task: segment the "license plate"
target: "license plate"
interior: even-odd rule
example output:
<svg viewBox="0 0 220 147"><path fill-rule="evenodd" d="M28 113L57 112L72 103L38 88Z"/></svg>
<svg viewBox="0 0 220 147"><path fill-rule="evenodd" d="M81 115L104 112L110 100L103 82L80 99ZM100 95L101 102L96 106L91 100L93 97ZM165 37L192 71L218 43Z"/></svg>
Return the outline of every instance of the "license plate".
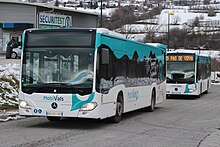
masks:
<svg viewBox="0 0 220 147"><path fill-rule="evenodd" d="M62 113L60 112L46 112L46 115L49 116L61 116Z"/></svg>
<svg viewBox="0 0 220 147"><path fill-rule="evenodd" d="M172 94L181 94L181 92L172 92Z"/></svg>

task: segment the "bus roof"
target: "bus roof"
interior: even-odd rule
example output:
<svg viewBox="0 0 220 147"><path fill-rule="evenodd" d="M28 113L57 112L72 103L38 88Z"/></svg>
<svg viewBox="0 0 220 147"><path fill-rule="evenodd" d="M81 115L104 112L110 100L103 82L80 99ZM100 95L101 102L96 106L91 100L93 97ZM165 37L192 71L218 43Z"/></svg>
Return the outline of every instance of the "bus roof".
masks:
<svg viewBox="0 0 220 147"><path fill-rule="evenodd" d="M171 51L167 51L167 54L172 53L182 53L195 54L199 56L210 57L212 57L210 55L202 53L199 53L199 50L192 50L180 49L176 49L178 50Z"/></svg>
<svg viewBox="0 0 220 147"><path fill-rule="evenodd" d="M76 28L72 27L74 28L62 28L42 29L34 28L25 30L28 32L45 32L49 31L47 32L59 31L66 30L66 31L70 30L74 31L72 30L88 30L95 31L96 29L96 33L99 33L104 35L109 36L120 39L130 41L136 42L140 44L149 46L155 48L163 50L166 50L166 45L158 43L145 43L132 40L126 38L126 36L122 34L115 32L105 28Z"/></svg>
<svg viewBox="0 0 220 147"><path fill-rule="evenodd" d="M148 45L154 46L158 48L166 49L166 45L159 43L145 43Z"/></svg>
<svg viewBox="0 0 220 147"><path fill-rule="evenodd" d="M111 35L125 39L126 39L125 35L112 31L108 30L110 29L102 28L95 28L97 29L97 33L106 34Z"/></svg>
<svg viewBox="0 0 220 147"><path fill-rule="evenodd" d="M97 33L98 33L109 36L122 39L129 41L133 41L143 45L152 46L150 47L158 48L164 50L166 50L166 45L159 43L146 43L135 41L136 40L127 39L125 35L123 34L118 33L114 31L109 30L105 28L97 28Z"/></svg>

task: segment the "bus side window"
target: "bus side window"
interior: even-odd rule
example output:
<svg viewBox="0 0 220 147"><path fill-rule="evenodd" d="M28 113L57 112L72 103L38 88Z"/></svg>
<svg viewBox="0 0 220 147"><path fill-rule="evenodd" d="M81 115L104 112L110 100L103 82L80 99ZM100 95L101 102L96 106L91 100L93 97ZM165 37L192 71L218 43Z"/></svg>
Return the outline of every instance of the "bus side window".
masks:
<svg viewBox="0 0 220 147"><path fill-rule="evenodd" d="M127 70L127 77L131 78L135 78L136 62L136 60L131 59L133 60L127 59L128 63L127 64L127 68L126 66Z"/></svg>
<svg viewBox="0 0 220 147"><path fill-rule="evenodd" d="M112 84L110 84L111 80L110 82L111 77L112 79L113 73L112 67L113 63L113 59L112 54L113 54L110 49L106 48L99 48L98 51L97 68L96 66L97 74L96 89L98 92L102 92L107 93L109 89L110 89Z"/></svg>
<svg viewBox="0 0 220 147"><path fill-rule="evenodd" d="M127 75L126 66L126 64L127 60L125 56L120 59L115 59L114 62L115 60L114 65L115 77L120 77L118 76L125 77Z"/></svg>
<svg viewBox="0 0 220 147"><path fill-rule="evenodd" d="M198 60L197 67L197 81L199 81L202 77L202 65Z"/></svg>
<svg viewBox="0 0 220 147"><path fill-rule="evenodd" d="M105 48L100 48L99 57L99 78L103 78L106 79L108 78L108 74L109 60L109 50Z"/></svg>

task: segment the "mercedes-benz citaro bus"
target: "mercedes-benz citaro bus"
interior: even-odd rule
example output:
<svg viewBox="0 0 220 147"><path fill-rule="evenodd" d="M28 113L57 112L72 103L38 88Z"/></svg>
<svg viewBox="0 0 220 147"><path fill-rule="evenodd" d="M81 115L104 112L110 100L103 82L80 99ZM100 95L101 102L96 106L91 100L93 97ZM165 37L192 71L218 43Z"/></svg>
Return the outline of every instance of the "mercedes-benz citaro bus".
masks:
<svg viewBox="0 0 220 147"><path fill-rule="evenodd" d="M50 121L58 120L63 117L91 118L96 119L103 119L108 118L113 122L120 122L123 113L142 108L146 108L146 110L153 111L156 104L163 102L166 98L166 74L165 70L166 46L162 44L150 45L126 39L123 35L101 28L97 29L31 29L25 30L23 34L22 57L22 64L20 80L19 105L19 113L23 116L46 116Z"/></svg>
<svg viewBox="0 0 220 147"><path fill-rule="evenodd" d="M167 53L167 84L166 90L167 96L176 95L191 95L195 96L200 97L202 93L207 93L210 88L211 84L211 57L207 55L203 55L199 54L194 51L180 50L176 50L178 51L172 51Z"/></svg>

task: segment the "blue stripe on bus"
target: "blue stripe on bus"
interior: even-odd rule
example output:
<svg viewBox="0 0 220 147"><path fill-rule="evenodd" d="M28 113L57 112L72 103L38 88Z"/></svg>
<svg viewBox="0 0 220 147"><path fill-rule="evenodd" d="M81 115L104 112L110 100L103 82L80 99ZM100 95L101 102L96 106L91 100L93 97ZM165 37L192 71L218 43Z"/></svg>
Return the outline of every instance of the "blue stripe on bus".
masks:
<svg viewBox="0 0 220 147"><path fill-rule="evenodd" d="M138 43L131 40L124 39L122 38L118 39L117 37L105 34L106 35L100 35L102 34L98 33L96 35L96 48L103 44L108 44L108 47L113 51L115 56L119 59L126 55L128 56L130 60L133 58L135 52L137 52L140 61L144 61L144 57L148 58L150 54L151 51L155 55L158 60L158 62L162 62L164 65L164 55L165 54L166 50L165 46L161 44L159 47L156 47L142 43ZM162 50L164 53L162 55ZM148 48L148 50L144 49L147 48Z"/></svg>
<svg viewBox="0 0 220 147"><path fill-rule="evenodd" d="M185 89L184 93L189 93L189 85L187 83Z"/></svg>
<svg viewBox="0 0 220 147"><path fill-rule="evenodd" d="M22 35L22 53L24 50L24 46L25 34L26 31L24 31Z"/></svg>

